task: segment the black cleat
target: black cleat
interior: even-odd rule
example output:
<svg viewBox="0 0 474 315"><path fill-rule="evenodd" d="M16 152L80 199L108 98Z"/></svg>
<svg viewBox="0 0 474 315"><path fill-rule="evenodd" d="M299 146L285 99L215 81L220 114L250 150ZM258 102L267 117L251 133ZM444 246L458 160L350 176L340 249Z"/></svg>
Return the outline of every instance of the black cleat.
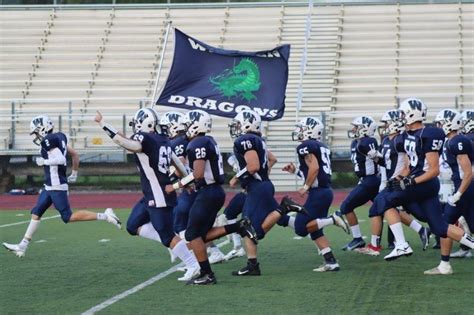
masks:
<svg viewBox="0 0 474 315"><path fill-rule="evenodd" d="M427 227L423 227L420 231L419 233L420 239L422 243L422 248L424 252L428 247L429 245L429 243L431 233L429 228Z"/></svg>
<svg viewBox="0 0 474 315"><path fill-rule="evenodd" d="M260 276L261 274L260 268L259 267L259 263L255 264L255 265L248 263L247 264L247 265L239 270L235 271L232 272L232 275L235 276Z"/></svg>
<svg viewBox="0 0 474 315"><path fill-rule="evenodd" d="M217 284L217 281L215 276L214 273L206 274L201 273L196 277L188 281L187 281L186 285L212 285Z"/></svg>
<svg viewBox="0 0 474 315"><path fill-rule="evenodd" d="M308 211L301 205L297 204L297 203L287 196L286 196L284 197L283 197L280 204L281 210L281 214L284 215L290 212L295 212L304 214L309 215Z"/></svg>
<svg viewBox="0 0 474 315"><path fill-rule="evenodd" d="M243 217L239 222L239 233L241 237L248 237L255 245L258 244L258 240L256 232L251 224L250 220L247 217Z"/></svg>

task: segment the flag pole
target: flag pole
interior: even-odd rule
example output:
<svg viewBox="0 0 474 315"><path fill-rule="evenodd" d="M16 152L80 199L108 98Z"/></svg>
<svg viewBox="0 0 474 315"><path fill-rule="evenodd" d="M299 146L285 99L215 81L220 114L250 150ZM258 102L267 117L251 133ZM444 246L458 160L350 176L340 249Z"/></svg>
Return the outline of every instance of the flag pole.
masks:
<svg viewBox="0 0 474 315"><path fill-rule="evenodd" d="M172 21L168 21L167 23L167 27L164 40L163 48L161 54L160 61L158 67L155 84L153 94L151 100L151 107L153 108L155 105L155 98L157 93L158 85L162 68L163 64L164 56L166 50L168 39L169 34L171 27Z"/></svg>

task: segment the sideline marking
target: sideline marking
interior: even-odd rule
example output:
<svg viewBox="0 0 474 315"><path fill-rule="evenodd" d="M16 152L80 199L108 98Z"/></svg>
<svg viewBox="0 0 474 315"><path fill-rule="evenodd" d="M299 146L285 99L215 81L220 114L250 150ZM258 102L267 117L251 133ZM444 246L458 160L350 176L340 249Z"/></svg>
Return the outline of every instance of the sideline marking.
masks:
<svg viewBox="0 0 474 315"><path fill-rule="evenodd" d="M180 263L157 275L139 284L134 287L119 294L81 313L81 315L90 315L102 310L111 305L125 298L130 295L139 291L146 287L151 285L156 282L173 273L180 267L184 264ZM221 247L225 245L230 243L229 240L225 240L217 245L217 247Z"/></svg>
<svg viewBox="0 0 474 315"><path fill-rule="evenodd" d="M0 228L6 227L19 225L23 224L28 223L31 221L29 220L27 221L22 221L14 223L8 224L0 225ZM54 215L56 216L45 217L41 218L41 221L46 220L52 219L60 217L60 215Z"/></svg>

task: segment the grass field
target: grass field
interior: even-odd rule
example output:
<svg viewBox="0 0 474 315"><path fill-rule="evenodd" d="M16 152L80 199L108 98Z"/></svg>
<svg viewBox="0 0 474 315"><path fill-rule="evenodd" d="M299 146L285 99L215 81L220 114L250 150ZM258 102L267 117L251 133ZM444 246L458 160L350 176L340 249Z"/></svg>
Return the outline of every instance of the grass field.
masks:
<svg viewBox="0 0 474 315"><path fill-rule="evenodd" d="M439 251L430 249L422 253L417 234L407 230L406 234L415 252L413 256L386 263L381 257L370 257L339 250L351 238L336 227L328 227L326 232L342 268L341 272L321 274L311 271L323 261L308 238L296 240L291 230L277 227L260 244L261 277L237 278L230 275L231 271L240 268L246 261L242 258L214 266L219 285L204 287L189 287L175 280L182 273L173 273L109 306L100 312L106 314L185 314L189 313L318 314L380 314L384 313L427 314L474 314L473 290L474 278L474 259L451 261L456 273L451 276L430 277L423 275L423 270L433 267L438 263ZM167 249L150 241L131 236L103 222L77 223L65 226L57 217L42 223L25 257L20 259L5 250L0 251L1 263L1 314L79 314L171 268ZM27 211L2 211L0 215L0 241L15 242L20 240L27 225L3 226L30 219ZM125 222L129 211L122 210L116 212ZM369 234L368 221L361 224L365 235ZM366 220L366 210L359 210L360 217ZM57 215L51 209L45 216ZM228 251L232 245L225 245L223 251Z"/></svg>

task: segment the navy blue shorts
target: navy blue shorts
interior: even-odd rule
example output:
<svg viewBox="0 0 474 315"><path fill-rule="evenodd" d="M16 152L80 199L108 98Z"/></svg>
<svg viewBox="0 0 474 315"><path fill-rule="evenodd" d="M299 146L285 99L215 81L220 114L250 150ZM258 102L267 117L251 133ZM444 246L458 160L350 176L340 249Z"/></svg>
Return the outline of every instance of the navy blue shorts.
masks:
<svg viewBox="0 0 474 315"><path fill-rule="evenodd" d="M173 227L175 233L179 233L185 230L188 224L189 212L194 201L196 197L196 192L188 192L187 190L183 190L181 194L177 197L177 204L173 210L173 214L174 218Z"/></svg>
<svg viewBox="0 0 474 315"><path fill-rule="evenodd" d="M227 221L228 220L238 219L237 218L243 211L244 206L246 198L246 193L240 192L235 195L231 200L226 208L225 207L224 213L226 217Z"/></svg>
<svg viewBox="0 0 474 315"><path fill-rule="evenodd" d="M265 235L262 225L265 219L272 211L277 210L279 205L274 198L274 186L271 181L253 181L246 186L247 191L247 195L244 206L243 215L249 218L256 232L258 239L263 239Z"/></svg>
<svg viewBox="0 0 474 315"><path fill-rule="evenodd" d="M62 191L54 190L48 191L43 189L39 197L35 206L31 211L31 214L37 215L38 217L42 217L46 210L53 204L58 212L59 212L64 223L68 223L72 215L72 211L69 204L68 197L68 191Z"/></svg>
<svg viewBox="0 0 474 315"><path fill-rule="evenodd" d="M447 223L452 224L456 223L460 216L464 216L466 220L471 231L474 231L474 182L473 180L468 188L463 194L458 202L457 202L455 207L446 204L444 208L444 213ZM456 192L458 188L457 186Z"/></svg>
<svg viewBox="0 0 474 315"><path fill-rule="evenodd" d="M217 214L225 203L225 193L221 185L213 184L214 185L209 185L202 188L196 192L196 196L193 204L189 212L188 224L186 228L185 237L188 242L200 237L204 240L207 233L212 227L215 221Z"/></svg>
<svg viewBox="0 0 474 315"><path fill-rule="evenodd" d="M333 200L333 193L331 188L314 188L309 190L309 194L304 205L307 210L309 215L298 213L295 220L295 232L300 236L305 237L308 233L306 226L309 222L318 218L322 218L327 217L329 208ZM316 240L324 235L322 229L319 230L310 234L312 240Z"/></svg>
<svg viewBox="0 0 474 315"><path fill-rule="evenodd" d="M369 201L373 201L377 195L379 190L380 182L380 178L375 175L371 175L362 178L359 183L349 194L342 203L340 207L341 214L346 214L354 211L354 209L363 205Z"/></svg>
<svg viewBox="0 0 474 315"><path fill-rule="evenodd" d="M145 198L142 198L134 207L127 221L127 231L132 235L137 235L139 227L149 222L151 222L154 228L159 234L162 244L168 247L175 235L172 228L173 218L173 214L172 207L167 207L157 208L148 206Z"/></svg>
<svg viewBox="0 0 474 315"><path fill-rule="evenodd" d="M369 217L383 216L385 211L388 209L384 209L385 205L385 198L387 198L387 195L391 193L392 192L387 189L389 188L385 188L385 189L379 192L373 201L372 205L369 209Z"/></svg>

